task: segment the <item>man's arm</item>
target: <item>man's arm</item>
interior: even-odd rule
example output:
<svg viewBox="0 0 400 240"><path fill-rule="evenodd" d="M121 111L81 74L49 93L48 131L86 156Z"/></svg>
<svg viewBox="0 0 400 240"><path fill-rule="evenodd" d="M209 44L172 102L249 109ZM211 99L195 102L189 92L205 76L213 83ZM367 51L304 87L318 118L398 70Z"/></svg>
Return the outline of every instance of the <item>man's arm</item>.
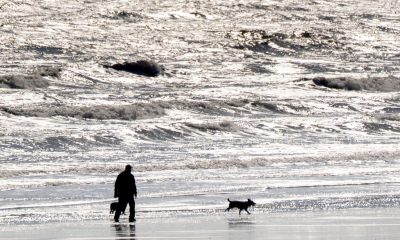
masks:
<svg viewBox="0 0 400 240"><path fill-rule="evenodd" d="M120 179L119 181L119 176L118 176L115 182L114 193L114 198L117 198L119 194L119 183Z"/></svg>
<svg viewBox="0 0 400 240"><path fill-rule="evenodd" d="M133 188L134 192L133 190L134 194L134 197L137 198L137 190L134 176L132 174L133 178Z"/></svg>

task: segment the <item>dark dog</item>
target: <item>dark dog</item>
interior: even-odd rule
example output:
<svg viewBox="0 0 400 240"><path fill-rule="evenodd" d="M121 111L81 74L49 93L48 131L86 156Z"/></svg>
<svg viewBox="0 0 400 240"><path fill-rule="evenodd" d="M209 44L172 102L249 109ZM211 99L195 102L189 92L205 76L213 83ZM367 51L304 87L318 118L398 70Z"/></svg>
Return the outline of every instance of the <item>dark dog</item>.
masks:
<svg viewBox="0 0 400 240"><path fill-rule="evenodd" d="M249 214L251 213L247 210L250 206L254 206L256 203L249 199L246 201L230 201L229 198L227 199L229 202L229 207L224 211L228 211L233 208L238 208L239 210L239 215L240 215L242 210L244 210Z"/></svg>
<svg viewBox="0 0 400 240"><path fill-rule="evenodd" d="M112 214L116 211L117 211L119 207L119 203L118 202L114 202L110 204L110 214ZM122 214L126 214L124 212L126 211L124 210L123 209Z"/></svg>

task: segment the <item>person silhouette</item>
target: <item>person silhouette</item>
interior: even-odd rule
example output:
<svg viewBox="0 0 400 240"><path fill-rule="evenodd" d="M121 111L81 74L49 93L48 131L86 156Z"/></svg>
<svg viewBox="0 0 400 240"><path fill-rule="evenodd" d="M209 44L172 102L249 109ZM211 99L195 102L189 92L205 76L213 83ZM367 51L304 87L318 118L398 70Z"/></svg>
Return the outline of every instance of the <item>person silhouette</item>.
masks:
<svg viewBox="0 0 400 240"><path fill-rule="evenodd" d="M130 208L129 222L136 222L135 215L135 202L134 197L137 198L137 191L136 186L135 179L131 172L133 166L129 165L126 165L125 170L118 175L115 183L114 194L114 198L118 198L118 207L115 213L114 218L115 222L119 222L119 218L122 212L124 212L128 203Z"/></svg>

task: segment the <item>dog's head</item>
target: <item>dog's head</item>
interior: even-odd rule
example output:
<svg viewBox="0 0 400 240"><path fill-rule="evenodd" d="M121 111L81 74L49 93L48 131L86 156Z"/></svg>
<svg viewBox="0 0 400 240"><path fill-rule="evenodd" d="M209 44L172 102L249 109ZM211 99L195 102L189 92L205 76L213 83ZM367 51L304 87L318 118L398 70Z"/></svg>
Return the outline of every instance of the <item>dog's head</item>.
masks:
<svg viewBox="0 0 400 240"><path fill-rule="evenodd" d="M247 202L249 206L253 206L257 204L250 199L249 198Z"/></svg>

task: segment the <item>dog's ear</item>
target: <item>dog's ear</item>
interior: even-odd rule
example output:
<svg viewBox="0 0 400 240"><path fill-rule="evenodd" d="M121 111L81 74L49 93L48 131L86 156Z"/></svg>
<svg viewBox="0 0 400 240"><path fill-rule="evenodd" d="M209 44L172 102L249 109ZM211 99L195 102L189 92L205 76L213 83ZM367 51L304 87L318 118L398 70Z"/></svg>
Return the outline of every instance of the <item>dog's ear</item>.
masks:
<svg viewBox="0 0 400 240"><path fill-rule="evenodd" d="M251 202L253 200L249 199L248 198L248 202Z"/></svg>

